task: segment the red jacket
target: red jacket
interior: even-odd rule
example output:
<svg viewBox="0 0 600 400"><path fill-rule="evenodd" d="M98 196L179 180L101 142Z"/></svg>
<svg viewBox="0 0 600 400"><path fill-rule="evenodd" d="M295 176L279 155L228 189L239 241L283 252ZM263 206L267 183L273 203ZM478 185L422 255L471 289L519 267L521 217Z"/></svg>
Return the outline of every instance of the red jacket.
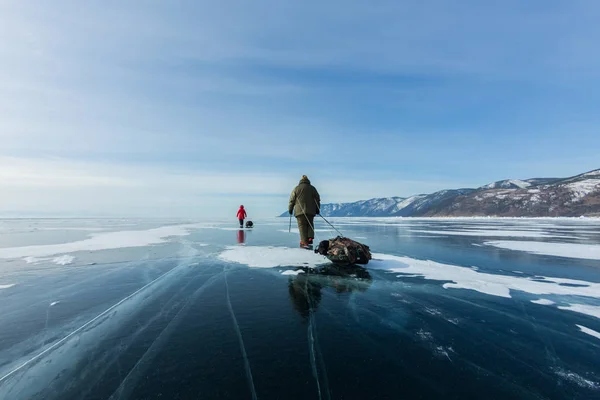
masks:
<svg viewBox="0 0 600 400"><path fill-rule="evenodd" d="M243 206L241 206L237 213L237 218L240 219L245 219L247 216L247 214Z"/></svg>

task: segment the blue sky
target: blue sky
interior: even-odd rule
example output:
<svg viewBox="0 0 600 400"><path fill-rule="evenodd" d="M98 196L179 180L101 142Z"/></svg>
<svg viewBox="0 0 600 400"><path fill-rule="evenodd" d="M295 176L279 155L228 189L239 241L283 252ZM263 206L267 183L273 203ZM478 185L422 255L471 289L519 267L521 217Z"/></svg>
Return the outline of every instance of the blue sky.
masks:
<svg viewBox="0 0 600 400"><path fill-rule="evenodd" d="M0 5L0 158L0 212L72 215L231 216L243 202L254 217L274 215L285 209L288 195L302 174L308 174L327 202L349 201L382 196L406 196L448 188L475 187L500 179L571 175L600 167L600 51L600 4L596 1L403 1L353 2L187 1L71 1L35 2L4 0Z"/></svg>

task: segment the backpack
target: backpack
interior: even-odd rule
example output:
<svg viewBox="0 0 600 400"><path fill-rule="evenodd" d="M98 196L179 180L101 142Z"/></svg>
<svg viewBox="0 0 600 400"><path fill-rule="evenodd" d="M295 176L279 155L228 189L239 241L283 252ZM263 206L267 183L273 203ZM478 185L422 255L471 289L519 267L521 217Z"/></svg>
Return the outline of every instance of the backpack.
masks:
<svg viewBox="0 0 600 400"><path fill-rule="evenodd" d="M368 246L344 237L339 236L333 239L321 241L315 251L313 252L326 256L328 259L336 264L367 264L372 257Z"/></svg>
<svg viewBox="0 0 600 400"><path fill-rule="evenodd" d="M252 221L248 221L245 223L245 227L247 228L251 228L253 227L253 223Z"/></svg>

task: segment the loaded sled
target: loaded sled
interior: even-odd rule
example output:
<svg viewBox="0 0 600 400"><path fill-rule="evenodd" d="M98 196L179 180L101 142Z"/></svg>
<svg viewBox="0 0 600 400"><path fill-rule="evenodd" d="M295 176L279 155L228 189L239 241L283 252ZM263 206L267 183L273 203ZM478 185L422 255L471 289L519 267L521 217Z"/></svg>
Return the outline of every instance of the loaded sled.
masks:
<svg viewBox="0 0 600 400"><path fill-rule="evenodd" d="M314 251L315 253L320 254L326 257L335 264L342 265L353 265L357 264L366 265L372 257L369 246L360 243L345 237L339 236L333 239L321 241L318 246Z"/></svg>

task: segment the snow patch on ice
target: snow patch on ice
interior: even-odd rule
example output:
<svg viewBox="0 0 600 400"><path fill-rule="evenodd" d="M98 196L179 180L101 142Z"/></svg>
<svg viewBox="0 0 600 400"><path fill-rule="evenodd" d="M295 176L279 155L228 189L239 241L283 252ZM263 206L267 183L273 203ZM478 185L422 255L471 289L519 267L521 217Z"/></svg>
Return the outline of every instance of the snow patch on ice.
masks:
<svg viewBox="0 0 600 400"><path fill-rule="evenodd" d="M96 232L105 231L109 228L95 227L39 227L38 230L53 231L81 231Z"/></svg>
<svg viewBox="0 0 600 400"><path fill-rule="evenodd" d="M0 284L0 289L5 289L15 286L15 284Z"/></svg>
<svg viewBox="0 0 600 400"><path fill-rule="evenodd" d="M596 331L581 325L576 325L582 332L592 336L596 338L600 339L600 332L598 332Z"/></svg>
<svg viewBox="0 0 600 400"><path fill-rule="evenodd" d="M305 271L301 269L297 270L287 270L281 273L283 275L292 275L294 276L303 273L305 273Z"/></svg>
<svg viewBox="0 0 600 400"><path fill-rule="evenodd" d="M442 285L446 289L467 289L490 295L502 297L511 298L511 290L519 291L539 295L552 295L575 296L600 299L600 283L561 278L537 276L533 278L510 275L491 274L477 271L471 268L439 263L428 260L421 260L405 257L375 253L372 260L369 264L370 268L386 270L396 273L421 275L426 279L441 281L448 281ZM575 304L564 309L586 313L600 318L600 307L579 305ZM578 286L565 286L565 284Z"/></svg>
<svg viewBox="0 0 600 400"><path fill-rule="evenodd" d="M29 264L37 264L50 261L58 265L68 265L73 263L75 257L68 255L64 255L52 258L43 257L33 257L29 256L22 259Z"/></svg>
<svg viewBox="0 0 600 400"><path fill-rule="evenodd" d="M31 257L25 257L23 260L28 264L34 264L47 260L47 259Z"/></svg>
<svg viewBox="0 0 600 400"><path fill-rule="evenodd" d="M60 301L55 301L51 303L50 304L49 306L51 307L56 305L60 303Z"/></svg>
<svg viewBox="0 0 600 400"><path fill-rule="evenodd" d="M136 247L143 247L166 242L168 237L181 236L186 236L193 230L204 226L199 224L187 224L185 225L177 225L167 226L145 230L133 231L121 231L92 234L90 238L83 240L69 243L46 245L37 245L20 247L0 248L0 258L4 259L26 257L31 260L37 257L51 256L63 253L70 253L80 251L92 251Z"/></svg>
<svg viewBox="0 0 600 400"><path fill-rule="evenodd" d="M288 230L284 230L282 229L277 231L285 233L290 233L299 234L299 229L297 228L292 228L290 232L289 228ZM318 228L313 230L316 232L330 232L334 230L330 229L320 229Z"/></svg>
<svg viewBox="0 0 600 400"><path fill-rule="evenodd" d="M559 309L571 311L580 313L595 317L600 319L600 306L595 306L584 304L572 304L568 306L558 306Z"/></svg>
<svg viewBox="0 0 600 400"><path fill-rule="evenodd" d="M483 244L505 249L527 252L537 254L561 257L587 259L600 260L600 245L594 244L564 243L538 242L532 241L488 241Z"/></svg>
<svg viewBox="0 0 600 400"><path fill-rule="evenodd" d="M531 300L532 303L543 305L552 305L556 304L555 302L547 299L540 299L536 300Z"/></svg>
<svg viewBox="0 0 600 400"><path fill-rule="evenodd" d="M304 249L296 248L279 247L257 246L246 246L242 247L236 246L229 247L219 255L218 258L225 261L248 265L253 268L267 268L297 266L301 266L314 268L318 266L330 262L325 257Z"/></svg>
<svg viewBox="0 0 600 400"><path fill-rule="evenodd" d="M72 264L75 258L75 257L68 255L63 255L53 259L53 262L58 265L67 265Z"/></svg>
<svg viewBox="0 0 600 400"><path fill-rule="evenodd" d="M419 230L411 229L410 232L440 235L472 236L481 237L479 236L498 237L519 237L542 238L575 238L577 237L569 236L557 235L541 232L532 231L500 230L468 230L454 231L450 230L446 231L424 230Z"/></svg>

